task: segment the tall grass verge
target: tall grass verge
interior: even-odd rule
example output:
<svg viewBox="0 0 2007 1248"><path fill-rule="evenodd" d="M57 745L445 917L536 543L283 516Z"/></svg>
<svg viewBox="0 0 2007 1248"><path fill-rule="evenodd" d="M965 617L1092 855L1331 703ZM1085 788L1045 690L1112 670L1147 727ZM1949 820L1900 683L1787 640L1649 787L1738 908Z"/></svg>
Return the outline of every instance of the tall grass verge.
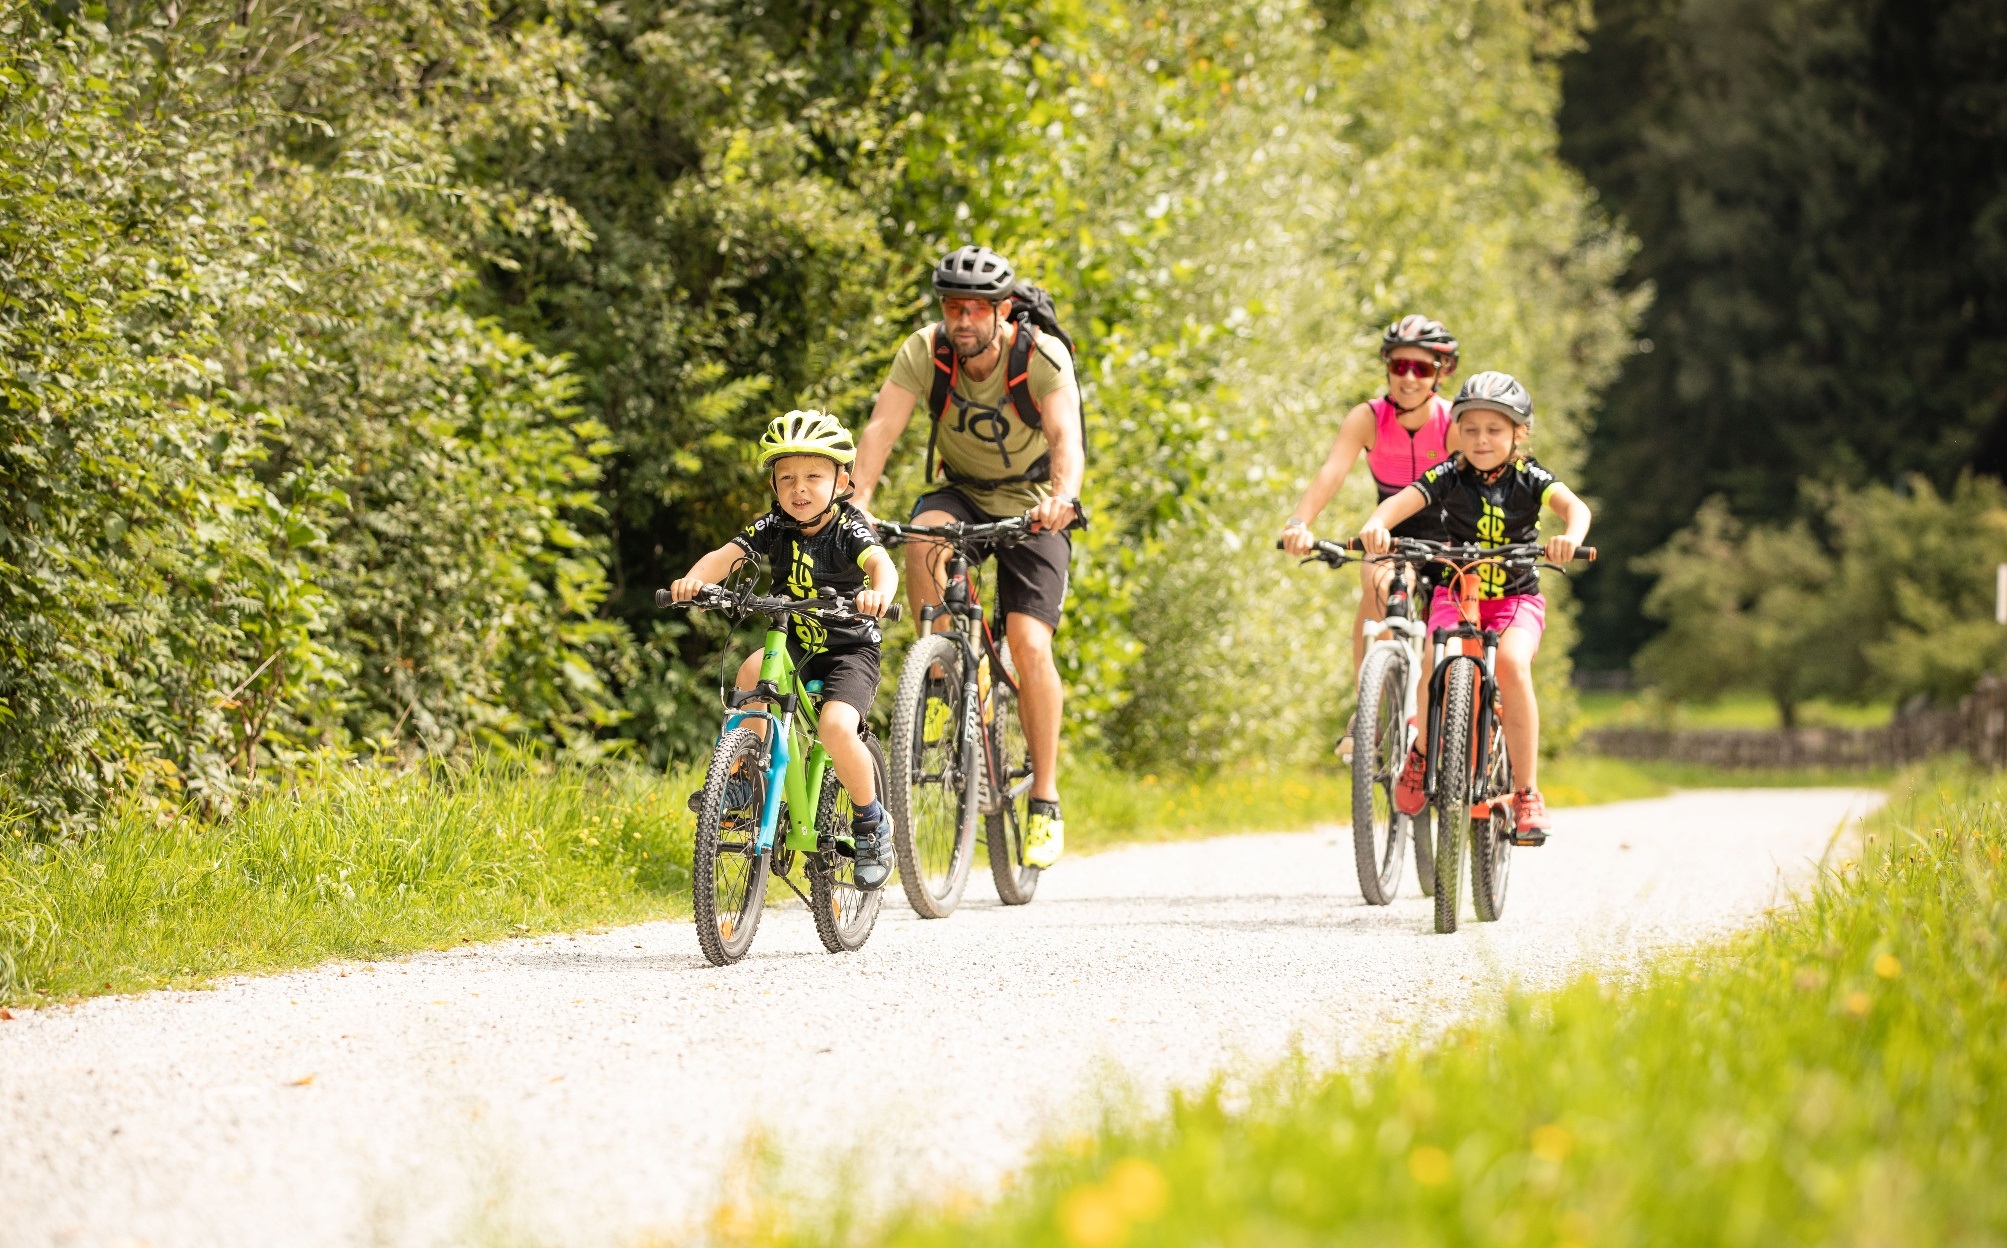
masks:
<svg viewBox="0 0 2007 1248"><path fill-rule="evenodd" d="M292 967L338 957L371 958L462 941L687 913L692 822L682 805L688 782L628 769L538 768L486 758L414 771L345 767L303 781L294 791L264 796L221 825L185 818L164 824L137 809L120 812L82 842L47 848L10 835L0 853L0 1002L21 1003L197 982L211 976Z"/></svg>
<svg viewBox="0 0 2007 1248"><path fill-rule="evenodd" d="M1639 978L1586 977L1562 992L1510 996L1496 1015L1362 1068L1324 1074L1299 1065L1178 1099L1164 1116L1047 1146L999 1201L982 1208L913 1207L864 1232L834 1233L843 1217L721 1217L761 1242L1146 1248L1153 1245L1294 1245L2001 1244L2007 1228L2007 781L1947 765L1916 775L1870 827L1863 855L1828 874L1804 902L1729 943L1665 958Z"/></svg>

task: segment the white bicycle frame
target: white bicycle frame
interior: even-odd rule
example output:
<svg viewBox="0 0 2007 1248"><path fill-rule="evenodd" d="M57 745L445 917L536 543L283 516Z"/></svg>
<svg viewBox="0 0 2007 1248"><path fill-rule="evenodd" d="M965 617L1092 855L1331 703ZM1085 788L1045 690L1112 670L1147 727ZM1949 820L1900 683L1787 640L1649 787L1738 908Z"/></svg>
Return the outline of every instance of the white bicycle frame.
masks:
<svg viewBox="0 0 2007 1248"><path fill-rule="evenodd" d="M1415 745L1420 731L1417 721L1423 666L1422 660L1428 629L1425 621L1411 618L1367 620L1362 627L1362 635L1369 643L1361 660L1360 671L1375 651L1381 648L1403 648L1408 653L1407 676L1402 712L1402 736L1396 758L1404 758L1407 750ZM1355 691L1359 673L1355 672Z"/></svg>

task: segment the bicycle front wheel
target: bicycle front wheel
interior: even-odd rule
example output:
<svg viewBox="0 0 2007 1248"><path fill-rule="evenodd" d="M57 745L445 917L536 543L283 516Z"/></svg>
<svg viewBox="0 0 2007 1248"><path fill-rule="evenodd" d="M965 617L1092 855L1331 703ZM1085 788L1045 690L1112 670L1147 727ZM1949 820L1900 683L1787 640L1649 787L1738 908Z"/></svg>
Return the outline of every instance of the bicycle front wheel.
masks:
<svg viewBox="0 0 2007 1248"><path fill-rule="evenodd" d="M810 903L818 936L827 951L834 953L855 951L863 946L871 934L882 905L882 890L866 891L857 887L854 876L855 860L832 850L820 851L809 863ZM854 804L830 767L824 773L816 823L820 839L827 844L850 834ZM875 787L881 795L887 792L889 772L881 745L867 734L863 739L872 761Z"/></svg>
<svg viewBox="0 0 2007 1248"><path fill-rule="evenodd" d="M1028 826L1031 771L1028 747L1019 716L1018 700L1012 688L1000 681L992 686L985 735L984 781L985 843L994 884L1005 905L1024 905L1032 899L1042 870L1025 864L1024 841Z"/></svg>
<svg viewBox="0 0 2007 1248"><path fill-rule="evenodd" d="M978 742L969 736L965 696L968 673L966 652L957 638L942 633L921 638L908 652L895 695L890 734L890 771L897 781L885 787L883 799L893 817L893 836L902 887L913 910L923 918L945 918L956 909L966 886L972 862L979 803Z"/></svg>
<svg viewBox="0 0 2007 1248"><path fill-rule="evenodd" d="M1404 705L1409 662L1405 650L1375 647L1369 654L1359 673L1352 760L1352 825L1358 881L1365 900L1372 905L1388 905L1397 894L1410 822L1394 808L1395 782L1404 759Z"/></svg>
<svg viewBox="0 0 2007 1248"><path fill-rule="evenodd" d="M1434 905L1436 930L1441 934L1457 931L1462 898L1462 868L1466 846L1470 838L1473 753L1472 733L1478 669L1476 662L1460 657L1451 659L1444 683L1444 699L1435 801L1436 840Z"/></svg>
<svg viewBox="0 0 2007 1248"><path fill-rule="evenodd" d="M1473 824L1471 846L1473 900L1478 920L1486 922L1498 921L1504 910L1514 832L1514 820L1510 801L1511 781L1502 728L1498 717L1494 715L1490 741L1490 756L1483 796L1490 802L1489 818Z"/></svg>
<svg viewBox="0 0 2007 1248"><path fill-rule="evenodd" d="M704 955L715 966L731 965L743 957L750 947L763 910L771 857L757 849L757 837L767 789L767 777L761 765L761 741L750 728L741 726L726 734L714 750L703 790L693 847L693 907L698 938Z"/></svg>

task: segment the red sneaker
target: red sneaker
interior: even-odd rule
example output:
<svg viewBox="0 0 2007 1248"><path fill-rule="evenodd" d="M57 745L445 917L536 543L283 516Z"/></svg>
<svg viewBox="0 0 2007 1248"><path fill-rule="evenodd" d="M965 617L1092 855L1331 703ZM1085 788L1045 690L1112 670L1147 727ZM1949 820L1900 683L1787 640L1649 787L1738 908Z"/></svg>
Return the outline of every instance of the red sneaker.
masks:
<svg viewBox="0 0 2007 1248"><path fill-rule="evenodd" d="M1407 755L1402 771L1396 781L1394 800L1396 809L1400 814L1411 817L1420 814L1428 805L1428 795L1425 788L1426 770L1426 758L1420 751L1412 748Z"/></svg>
<svg viewBox="0 0 2007 1248"><path fill-rule="evenodd" d="M1551 824L1545 807L1543 795L1536 789L1519 789L1514 796L1515 820L1514 843L1524 846L1538 846L1545 843Z"/></svg>

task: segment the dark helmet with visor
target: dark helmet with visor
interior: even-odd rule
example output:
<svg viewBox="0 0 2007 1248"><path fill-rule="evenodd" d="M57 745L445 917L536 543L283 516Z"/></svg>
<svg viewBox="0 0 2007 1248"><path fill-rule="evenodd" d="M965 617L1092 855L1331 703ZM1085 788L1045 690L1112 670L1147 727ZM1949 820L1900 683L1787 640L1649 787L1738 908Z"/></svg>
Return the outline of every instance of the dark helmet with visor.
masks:
<svg viewBox="0 0 2007 1248"><path fill-rule="evenodd" d="M967 245L945 254L935 268L932 281L934 293L940 297L968 297L997 301L1009 297L1015 281L1014 271L1008 261L988 247Z"/></svg>
<svg viewBox="0 0 2007 1248"><path fill-rule="evenodd" d="M1425 349L1438 356L1440 365L1445 373L1454 371L1458 356L1458 342L1440 322L1417 314L1410 314L1389 325L1383 333L1380 353L1383 359L1390 357L1394 349L1401 347L1412 347Z"/></svg>
<svg viewBox="0 0 2007 1248"><path fill-rule="evenodd" d="M1518 425L1531 430L1534 423L1533 403L1526 388L1512 376L1503 372L1489 371L1475 375L1466 381L1453 403L1452 410L1453 418L1470 409L1486 409L1499 412Z"/></svg>

